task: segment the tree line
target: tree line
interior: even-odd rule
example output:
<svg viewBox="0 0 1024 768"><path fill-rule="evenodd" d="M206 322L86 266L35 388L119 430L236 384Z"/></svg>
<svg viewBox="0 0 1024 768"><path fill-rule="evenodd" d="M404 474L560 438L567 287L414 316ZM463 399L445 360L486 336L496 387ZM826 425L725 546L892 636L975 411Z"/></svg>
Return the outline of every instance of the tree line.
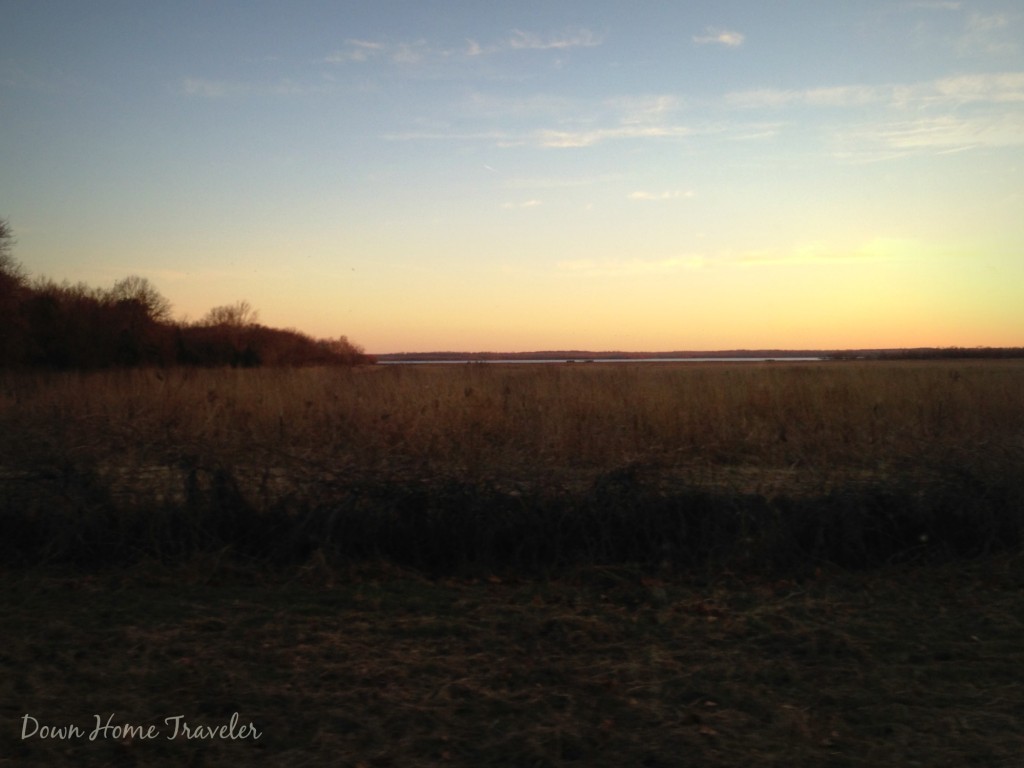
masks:
<svg viewBox="0 0 1024 768"><path fill-rule="evenodd" d="M173 321L170 303L146 277L128 276L106 289L42 278L32 279L13 255L14 236L8 222L0 218L0 368L89 369L168 365L253 367L266 366L352 365L374 361L361 347L343 336L333 339L317 339L293 329L275 329L258 324L258 313L245 301L213 308L197 322Z"/></svg>

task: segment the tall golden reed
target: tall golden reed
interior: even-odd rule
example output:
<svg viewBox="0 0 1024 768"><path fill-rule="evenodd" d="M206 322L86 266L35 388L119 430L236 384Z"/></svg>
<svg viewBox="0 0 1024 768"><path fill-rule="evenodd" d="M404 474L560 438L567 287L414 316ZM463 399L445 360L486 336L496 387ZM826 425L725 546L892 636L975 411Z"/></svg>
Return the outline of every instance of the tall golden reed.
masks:
<svg viewBox="0 0 1024 768"><path fill-rule="evenodd" d="M1024 363L1016 361L731 364L423 365L350 369L154 370L53 374L8 374L0 379L0 462L9 466L51 461L89 462L102 467L176 466L185 463L271 470L315 483L323 477L366 476L407 480L441 475L496 482L564 482L627 466L693 482L753 484L758 487L824 485L840 479L893 479L903 475L931 476L957 466L979 472L1004 469L1024 456Z"/></svg>

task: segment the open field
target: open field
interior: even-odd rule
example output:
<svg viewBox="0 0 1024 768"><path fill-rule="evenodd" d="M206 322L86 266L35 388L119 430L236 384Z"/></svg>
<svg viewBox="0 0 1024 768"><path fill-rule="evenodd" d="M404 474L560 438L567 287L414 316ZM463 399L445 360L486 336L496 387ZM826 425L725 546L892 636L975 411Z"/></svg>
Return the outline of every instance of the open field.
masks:
<svg viewBox="0 0 1024 768"><path fill-rule="evenodd" d="M1024 368L1019 361L900 363L387 367L346 370L173 370L0 377L0 628L0 766L70 765L477 766L1024 766L1024 580L1020 547L1024 516ZM261 738L169 739L177 714L193 725L225 726L235 711ZM21 738L25 714L46 726L78 725L83 735L72 739ZM112 713L116 723L157 728L159 738L88 737Z"/></svg>
<svg viewBox="0 0 1024 768"><path fill-rule="evenodd" d="M378 558L436 571L515 569L636 561L691 568L703 564L812 568L823 561L855 566L902 557L975 554L1020 543L1024 510L1024 365L1019 361L899 363L526 366L392 366L364 369L146 371L52 375L8 375L0 380L0 481L6 493L7 559L94 564L231 549L255 558L300 563L317 550L329 558Z"/></svg>
<svg viewBox="0 0 1024 768"><path fill-rule="evenodd" d="M87 577L57 572L5 573L0 609L5 641L0 657L0 765L5 766L419 766L715 766L843 767L964 766L1019 768L1024 762L1024 562L1006 555L944 566L893 566L856 572L831 571L806 580L651 577L629 568L581 568L551 580L423 578L413 573L382 569L234 570L206 559L176 569L148 564ZM235 714L261 731L261 739L172 740L168 717L183 716L190 724L223 725ZM99 713L103 722L113 712L114 722L157 726L161 739L87 738ZM20 739L25 714L48 726L78 724L84 736L71 740Z"/></svg>

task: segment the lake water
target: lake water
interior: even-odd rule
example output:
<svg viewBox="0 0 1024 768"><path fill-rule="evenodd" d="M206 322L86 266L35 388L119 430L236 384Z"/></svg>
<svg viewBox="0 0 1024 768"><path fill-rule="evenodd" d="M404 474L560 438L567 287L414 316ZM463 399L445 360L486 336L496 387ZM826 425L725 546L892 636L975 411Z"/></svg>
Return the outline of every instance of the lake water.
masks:
<svg viewBox="0 0 1024 768"><path fill-rule="evenodd" d="M822 357L688 357L684 358L565 358L519 359L455 360L379 360L378 364L384 365L433 364L537 364L596 363L658 363L675 362L679 363L738 362L808 362L821 361L827 359Z"/></svg>

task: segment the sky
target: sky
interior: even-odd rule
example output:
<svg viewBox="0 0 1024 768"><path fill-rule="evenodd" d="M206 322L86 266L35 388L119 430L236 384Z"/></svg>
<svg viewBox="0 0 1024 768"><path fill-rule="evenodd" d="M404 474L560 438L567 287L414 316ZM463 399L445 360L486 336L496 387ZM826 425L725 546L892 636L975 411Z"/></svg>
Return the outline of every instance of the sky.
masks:
<svg viewBox="0 0 1024 768"><path fill-rule="evenodd" d="M31 275L107 288L130 273L146 277L171 301L176 318L198 321L211 307L247 300L264 324L330 338L345 335L371 352L431 351L815 349L1024 345L1024 5L1017 0L543 0L539 2L269 0L0 0L0 211L18 239L13 254Z"/></svg>

